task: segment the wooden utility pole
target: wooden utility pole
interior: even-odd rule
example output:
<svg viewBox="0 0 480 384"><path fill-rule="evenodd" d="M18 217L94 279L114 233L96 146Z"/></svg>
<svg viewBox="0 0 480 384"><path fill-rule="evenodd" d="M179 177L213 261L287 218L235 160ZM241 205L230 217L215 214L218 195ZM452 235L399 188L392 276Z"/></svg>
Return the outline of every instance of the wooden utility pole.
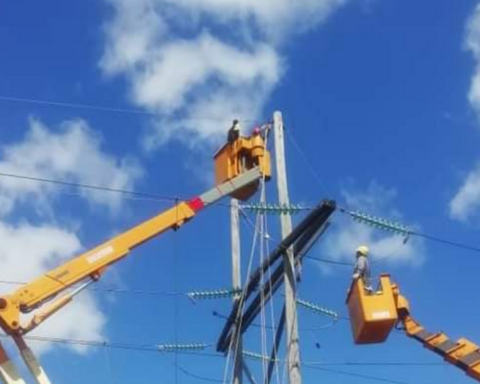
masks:
<svg viewBox="0 0 480 384"><path fill-rule="evenodd" d="M239 204L237 199L231 199L231 238L232 260L232 286L234 290L241 290L241 273L240 254L241 250L240 243L239 212ZM234 375L233 384L242 384L243 380L243 371L244 367L243 360L243 355L242 336L239 328L235 326L235 331L233 335L234 365ZM238 300L240 300L240 295L236 294L233 299L234 303Z"/></svg>
<svg viewBox="0 0 480 384"><path fill-rule="evenodd" d="M285 321L287 345L287 366L289 378L289 384L301 384L300 357L297 315L296 298L296 286L294 260L293 250L289 248L284 256L285 274L285 309L286 321ZM276 175L279 204L289 206L289 201L285 158L284 135L284 129L283 120L281 112L277 111L274 114L274 131L275 147ZM292 232L292 221L290 215L280 215L282 240Z"/></svg>

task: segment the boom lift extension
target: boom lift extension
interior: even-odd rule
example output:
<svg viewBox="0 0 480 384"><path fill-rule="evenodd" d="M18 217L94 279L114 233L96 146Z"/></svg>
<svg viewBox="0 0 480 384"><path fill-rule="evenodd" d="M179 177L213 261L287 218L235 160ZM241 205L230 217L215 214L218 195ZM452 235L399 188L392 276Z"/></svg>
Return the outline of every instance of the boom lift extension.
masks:
<svg viewBox="0 0 480 384"><path fill-rule="evenodd" d="M227 143L215 156L216 178L217 182L214 188L188 201L180 202L171 208L52 270L8 295L0 297L0 326L4 332L12 337L20 350L22 357L38 384L49 384L50 382L32 353L25 343L22 336L33 330L51 316L72 301L75 296L95 281L99 280L108 267L127 256L136 247L170 229L177 229L196 216L197 212L228 195L245 200L255 193L261 179L269 180L271 174L269 153L266 149L263 138L258 134L249 138L241 137L231 143ZM0 378L7 384L25 384L18 374L0 343ZM29 322L22 323L21 314L27 313L37 310ZM75 289L64 294L64 292L75 285ZM64 295L55 299L60 293Z"/></svg>
<svg viewBox="0 0 480 384"><path fill-rule="evenodd" d="M428 331L423 327L411 315L409 301L401 295L398 286L392 283L388 274L381 274L380 279L380 288L375 292L371 293L366 290L362 279L354 281L349 292L347 299L353 335L356 344L367 344L384 342L394 327L404 331L406 335L420 342L426 348L440 355L448 362L464 371L468 375L480 383L480 347L472 342L464 338L454 341L442 332L433 333Z"/></svg>

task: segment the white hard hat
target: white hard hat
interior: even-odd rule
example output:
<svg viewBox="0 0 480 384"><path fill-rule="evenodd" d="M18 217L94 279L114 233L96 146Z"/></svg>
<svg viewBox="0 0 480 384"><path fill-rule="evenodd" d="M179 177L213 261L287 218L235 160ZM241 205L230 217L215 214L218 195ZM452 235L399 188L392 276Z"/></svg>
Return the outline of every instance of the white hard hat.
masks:
<svg viewBox="0 0 480 384"><path fill-rule="evenodd" d="M365 256L367 256L369 251L369 249L366 245L362 245L358 247L356 251L357 255L359 254Z"/></svg>

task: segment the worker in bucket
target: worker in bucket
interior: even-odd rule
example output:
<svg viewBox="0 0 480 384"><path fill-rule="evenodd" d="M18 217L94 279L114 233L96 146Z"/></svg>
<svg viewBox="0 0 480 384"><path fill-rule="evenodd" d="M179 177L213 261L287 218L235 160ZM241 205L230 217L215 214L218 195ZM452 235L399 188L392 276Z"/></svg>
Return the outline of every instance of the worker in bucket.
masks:
<svg viewBox="0 0 480 384"><path fill-rule="evenodd" d="M240 136L241 131L241 127L239 121L240 120L234 119L231 127L228 132L228 143L232 143L237 140Z"/></svg>
<svg viewBox="0 0 480 384"><path fill-rule="evenodd" d="M365 290L369 292L373 292L373 288L371 286L370 266L369 265L368 256L369 250L367 246L362 245L357 248L356 253L356 261L354 269L352 278L353 280L362 279L364 284Z"/></svg>

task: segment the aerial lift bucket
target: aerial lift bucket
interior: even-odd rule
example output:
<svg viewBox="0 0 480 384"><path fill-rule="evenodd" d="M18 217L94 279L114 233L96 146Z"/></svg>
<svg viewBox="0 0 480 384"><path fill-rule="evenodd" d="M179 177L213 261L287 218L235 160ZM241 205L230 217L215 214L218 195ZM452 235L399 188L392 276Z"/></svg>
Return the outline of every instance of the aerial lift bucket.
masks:
<svg viewBox="0 0 480 384"><path fill-rule="evenodd" d="M265 142L261 135L254 135L250 137L240 137L235 141L225 144L214 156L215 165L216 185L219 185L236 177L248 170L258 166L260 171L267 181L271 176L270 152L265 148ZM235 192L232 197L241 200L247 200L258 190L259 182L257 181Z"/></svg>
<svg viewBox="0 0 480 384"><path fill-rule="evenodd" d="M389 275L384 274L380 276L380 283L377 291L366 290L362 279L358 279L353 281L347 297L347 302L352 330L354 340L356 344L365 344L380 343L386 340L390 332L397 322L398 318L392 286Z"/></svg>

